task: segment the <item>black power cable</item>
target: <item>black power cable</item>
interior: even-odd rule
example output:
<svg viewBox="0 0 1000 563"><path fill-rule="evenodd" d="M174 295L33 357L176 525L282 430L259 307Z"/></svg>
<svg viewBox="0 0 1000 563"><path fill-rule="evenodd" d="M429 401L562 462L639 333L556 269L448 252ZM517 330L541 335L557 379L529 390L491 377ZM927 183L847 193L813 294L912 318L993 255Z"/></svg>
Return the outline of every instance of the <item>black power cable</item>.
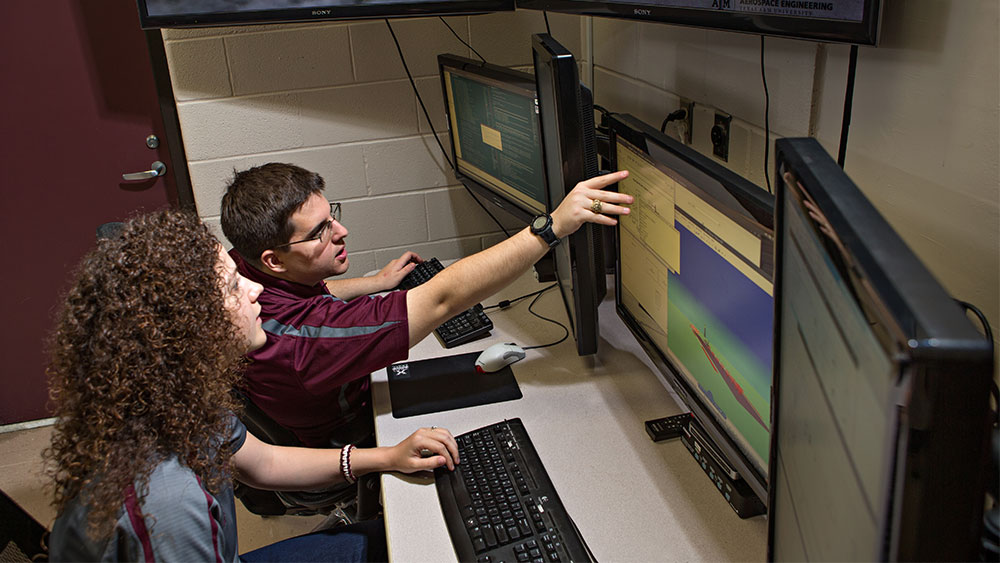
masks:
<svg viewBox="0 0 1000 563"><path fill-rule="evenodd" d="M494 305L482 307L484 311L500 308L501 310L506 309L520 301L530 297L532 297L556 287L557 284L553 284L544 288L531 293L527 294L508 300L503 300Z"/></svg>
<svg viewBox="0 0 1000 563"><path fill-rule="evenodd" d="M682 120L687 118L687 109L682 108L669 113L666 117L661 124L660 129L660 133L665 133L667 124L673 121Z"/></svg>
<svg viewBox="0 0 1000 563"><path fill-rule="evenodd" d="M848 139L848 135L851 119L852 108L858 53L858 45L852 45L850 49L850 56L843 114L838 163L842 169L844 168Z"/></svg>
<svg viewBox="0 0 1000 563"><path fill-rule="evenodd" d="M405 60L400 44L388 19L384 19L388 28L413 91L427 121L432 136L437 143L445 160L453 171L457 168L451 161L433 126L433 123L418 91L411 73ZM510 234L501 223L483 204L468 187L463 184L463 186L476 203L482 208L497 225L508 239Z"/></svg>
<svg viewBox="0 0 1000 563"><path fill-rule="evenodd" d="M525 350L537 349L549 347L557 345L566 340L569 335L569 331L567 327L555 320L544 316L534 311L533 307L540 297L543 295L544 291L537 294L528 306L529 313L541 319L556 325L564 330L564 335L559 340L546 344L527 347L522 348ZM547 291L558 284L554 284L545 289Z"/></svg>
<svg viewBox="0 0 1000 563"><path fill-rule="evenodd" d="M544 316L534 311L533 307L540 297L546 292L558 286L557 282L546 287L531 293L527 294L508 300L502 300L498 304L484 307L484 311L498 308L504 310L512 306L518 302L533 296L535 297L528 306L528 311L534 316L551 323L555 324L564 330L564 334L562 338L554 342L547 344L524 347L521 349L528 350L549 347L556 345L564 341L569 336L569 331L567 327L559 322Z"/></svg>
<svg viewBox="0 0 1000 563"><path fill-rule="evenodd" d="M483 64L487 62L486 59L458 34L446 21L442 16L438 16L441 21L458 40L469 49L478 57L482 60Z"/></svg>
<svg viewBox="0 0 1000 563"><path fill-rule="evenodd" d="M955 299L956 303L960 305L964 310L973 313L977 318L983 328L984 336L990 344L993 351L993 357L996 358L993 334L990 325L985 315L975 306L970 303L961 300ZM991 395L998 406L998 410L995 413L996 423L1000 425L1000 390L995 380L992 380Z"/></svg>
<svg viewBox="0 0 1000 563"><path fill-rule="evenodd" d="M765 144L764 167L764 175L769 193L773 194L773 191L769 175L769 156L770 140L769 117L769 93L767 85L765 69L764 44L764 35L760 35L761 46L760 50L761 68L761 73L765 99Z"/></svg>

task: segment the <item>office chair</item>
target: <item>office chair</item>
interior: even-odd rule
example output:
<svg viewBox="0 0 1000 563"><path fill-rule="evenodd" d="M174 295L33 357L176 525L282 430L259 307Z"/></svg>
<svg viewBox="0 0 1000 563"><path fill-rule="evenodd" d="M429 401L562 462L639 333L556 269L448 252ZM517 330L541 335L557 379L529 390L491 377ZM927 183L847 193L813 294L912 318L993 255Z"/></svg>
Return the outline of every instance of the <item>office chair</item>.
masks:
<svg viewBox="0 0 1000 563"><path fill-rule="evenodd" d="M378 474L370 476L364 476L354 485L345 484L320 491L266 491L253 488L236 480L234 490L235 494L249 511L262 516L328 514L334 522L348 524L377 517L378 513ZM302 445L292 432L281 426L267 415L241 390L234 389L233 393L244 406L240 418L250 432L259 439L270 444L286 446L298 446Z"/></svg>
<svg viewBox="0 0 1000 563"><path fill-rule="evenodd" d="M48 530L18 505L4 492L0 490L0 562L17 562L48 561Z"/></svg>
<svg viewBox="0 0 1000 563"><path fill-rule="evenodd" d="M109 222L97 226L96 235L97 240L118 238L125 224L121 222Z"/></svg>

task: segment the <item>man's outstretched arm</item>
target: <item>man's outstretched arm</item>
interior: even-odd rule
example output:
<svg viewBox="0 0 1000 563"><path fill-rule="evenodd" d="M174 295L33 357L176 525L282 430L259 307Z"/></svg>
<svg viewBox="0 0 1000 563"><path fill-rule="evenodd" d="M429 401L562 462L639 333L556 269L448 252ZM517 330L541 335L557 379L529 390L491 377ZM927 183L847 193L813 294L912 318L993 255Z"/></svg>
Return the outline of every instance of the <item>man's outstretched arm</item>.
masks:
<svg viewBox="0 0 1000 563"><path fill-rule="evenodd" d="M409 341L411 348L444 321L495 293L515 280L548 251L549 247L542 239L526 228L504 241L459 261L448 267L428 281L407 293L407 310L409 326ZM552 215L553 229L557 237L562 238L572 234L587 222L610 226L617 225L617 220L607 215L629 214L629 208L621 206L633 203L633 196L602 190L607 186L627 177L628 171L619 171L580 182L565 198ZM603 203L600 214L591 210L595 198Z"/></svg>

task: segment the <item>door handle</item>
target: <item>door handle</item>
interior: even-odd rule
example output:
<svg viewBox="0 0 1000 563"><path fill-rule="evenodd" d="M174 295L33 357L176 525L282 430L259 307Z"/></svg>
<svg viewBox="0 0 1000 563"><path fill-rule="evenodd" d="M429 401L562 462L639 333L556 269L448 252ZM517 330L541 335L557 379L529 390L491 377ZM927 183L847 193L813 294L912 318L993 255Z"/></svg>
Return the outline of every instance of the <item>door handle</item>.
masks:
<svg viewBox="0 0 1000 563"><path fill-rule="evenodd" d="M149 179L164 175L166 172L166 165L160 161L156 161L151 164L151 169L146 171L122 174L123 180L129 181Z"/></svg>

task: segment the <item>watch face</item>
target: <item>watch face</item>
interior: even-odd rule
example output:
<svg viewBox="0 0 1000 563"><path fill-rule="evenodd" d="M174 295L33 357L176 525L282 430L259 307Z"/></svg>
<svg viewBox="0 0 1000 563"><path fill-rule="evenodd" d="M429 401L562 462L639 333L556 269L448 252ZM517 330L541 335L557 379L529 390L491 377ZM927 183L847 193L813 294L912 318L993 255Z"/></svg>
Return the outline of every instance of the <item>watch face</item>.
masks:
<svg viewBox="0 0 1000 563"><path fill-rule="evenodd" d="M538 216L533 220L532 225L533 230L540 230L544 228L547 222L547 216Z"/></svg>

